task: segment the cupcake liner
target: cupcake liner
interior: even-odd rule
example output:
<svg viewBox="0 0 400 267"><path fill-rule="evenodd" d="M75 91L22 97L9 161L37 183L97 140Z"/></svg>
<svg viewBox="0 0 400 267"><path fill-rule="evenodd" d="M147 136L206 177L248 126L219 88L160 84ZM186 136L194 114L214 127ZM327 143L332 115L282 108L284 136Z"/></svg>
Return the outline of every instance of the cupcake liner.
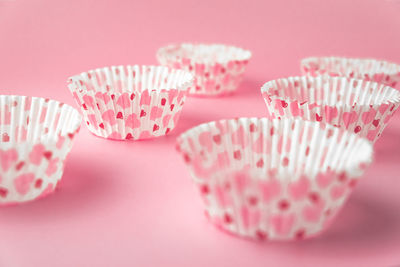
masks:
<svg viewBox="0 0 400 267"><path fill-rule="evenodd" d="M176 70L161 66L115 66L92 70L69 78L68 86L76 101L80 107L89 130L94 134L103 138L119 140L133 140L146 139L165 135L176 127L187 93L187 89L192 81L192 76L188 73L181 70Z"/></svg>
<svg viewBox="0 0 400 267"><path fill-rule="evenodd" d="M229 94L235 91L238 87L241 81L248 62L251 57L251 52L237 47L218 44L199 44L183 43L170 45L160 48L157 52L157 58L160 64L168 66L172 68L183 69L192 73L194 77L194 81L193 85L189 90L189 95L204 96L220 96Z"/></svg>
<svg viewBox="0 0 400 267"><path fill-rule="evenodd" d="M338 77L321 76L317 77L300 76L270 81L263 85L261 91L267 106L267 118L299 117L308 120L331 124L335 126L344 128L361 136L366 138L372 142L377 140L398 107L400 102L400 94L397 90L379 83L361 80Z"/></svg>
<svg viewBox="0 0 400 267"><path fill-rule="evenodd" d="M335 77L336 76L359 79L381 83L390 86L395 87L400 78L400 65L382 60L368 59L339 57L310 57L301 60L301 70L303 74L312 76L327 75Z"/></svg>
<svg viewBox="0 0 400 267"><path fill-rule="evenodd" d="M343 205L365 169L372 162L372 144L356 135L342 129L331 126L321 127L320 123L294 119L239 118L206 123L191 129L181 135L177 141L177 149L182 155L192 174L194 182L198 187L205 204L206 212L211 221L219 227L239 236L262 240L286 240L301 239L317 235L327 228Z"/></svg>
<svg viewBox="0 0 400 267"><path fill-rule="evenodd" d="M73 140L80 127L81 119L78 111L73 108L58 101L35 97L1 95L0 100L0 132L1 136L0 145L0 205L9 205L32 200L43 197L52 192L62 176L67 156L71 149Z"/></svg>

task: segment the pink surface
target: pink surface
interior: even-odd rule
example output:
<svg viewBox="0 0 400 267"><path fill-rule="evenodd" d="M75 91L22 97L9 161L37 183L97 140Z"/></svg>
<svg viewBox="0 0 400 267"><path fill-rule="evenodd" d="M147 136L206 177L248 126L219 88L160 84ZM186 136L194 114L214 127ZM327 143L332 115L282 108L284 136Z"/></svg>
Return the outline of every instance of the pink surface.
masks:
<svg viewBox="0 0 400 267"><path fill-rule="evenodd" d="M0 86L2 93L47 96L76 106L66 86L66 77L93 68L116 64L156 64L155 53L158 47L174 41L221 42L238 45L253 51L253 58L250 63L244 81L237 94L230 97L214 99L190 98L186 103L178 126L168 137L138 142L115 142L94 137L83 125L70 155L61 187L57 193L45 199L21 206L2 208L0 212L0 266L245 266L393 266L400 263L400 200L398 179L400 155L400 114L396 115L376 145L376 161L369 169L337 220L323 236L309 241L289 243L255 243L233 237L216 229L204 217L199 196L180 157L174 150L175 137L181 132L202 122L223 118L242 116L263 116L266 109L259 88L267 80L299 73L299 58L314 55L338 55L382 58L400 62L399 46L400 4L395 1L374 0L334 1L227 1L100 1L0 0Z"/></svg>

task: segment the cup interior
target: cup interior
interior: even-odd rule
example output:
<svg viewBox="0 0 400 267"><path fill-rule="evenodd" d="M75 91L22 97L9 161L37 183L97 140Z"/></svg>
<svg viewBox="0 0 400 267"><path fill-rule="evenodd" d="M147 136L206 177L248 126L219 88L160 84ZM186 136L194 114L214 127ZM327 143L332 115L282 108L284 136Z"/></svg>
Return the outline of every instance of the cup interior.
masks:
<svg viewBox="0 0 400 267"><path fill-rule="evenodd" d="M311 179L322 173L330 172L343 173L350 177L358 177L372 160L372 146L368 141L339 128L327 125L323 127L319 123L293 119L269 120L265 118L240 118L242 119L225 120L207 123L189 130L180 136L178 140L178 146L186 161L190 165L195 176L199 178L222 177L233 177L232 174L243 171L249 172L256 179L264 180L274 178L280 179L284 182L298 179L305 176Z"/></svg>
<svg viewBox="0 0 400 267"><path fill-rule="evenodd" d="M238 47L233 46L229 46L221 44L203 44L181 43L183 44L171 45L160 49L158 54L166 57L172 59L189 59L193 62L200 63L225 63L236 60L238 61L249 60L251 56L251 52Z"/></svg>
<svg viewBox="0 0 400 267"><path fill-rule="evenodd" d="M192 75L182 70L173 69L163 66L149 66L129 65L127 66L116 66L94 69L69 78L69 88L73 90L90 91L116 93L135 92L142 92L146 90L159 92L172 89L185 90L192 80Z"/></svg>
<svg viewBox="0 0 400 267"><path fill-rule="evenodd" d="M400 65L386 61L380 60L361 58L330 57L311 57L309 58L303 59L302 63L303 67L305 66L310 69L315 71L324 70L328 72L350 74L357 76L361 74L367 74L372 72L377 73L383 72L388 75L396 75L400 70Z"/></svg>
<svg viewBox="0 0 400 267"><path fill-rule="evenodd" d="M299 77L291 77L283 79L279 79L268 82L262 87L262 92L267 94L270 97L275 97L292 101L298 101L300 105L307 103L312 104L320 104L336 106L376 105L400 102L400 94L397 90L379 83L368 81L338 77L318 76L320 77L297 76Z"/></svg>
<svg viewBox="0 0 400 267"><path fill-rule="evenodd" d="M68 135L72 135L80 128L81 118L79 112L70 106L54 100L36 97L2 95L0 98L0 132L1 134L0 145L4 146L21 143L50 142L56 142L60 137L65 137Z"/></svg>

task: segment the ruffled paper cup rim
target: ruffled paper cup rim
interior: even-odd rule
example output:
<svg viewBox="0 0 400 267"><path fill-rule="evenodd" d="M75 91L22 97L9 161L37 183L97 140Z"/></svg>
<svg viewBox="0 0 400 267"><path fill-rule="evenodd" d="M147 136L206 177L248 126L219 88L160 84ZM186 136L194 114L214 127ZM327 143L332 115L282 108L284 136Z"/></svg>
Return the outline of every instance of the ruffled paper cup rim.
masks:
<svg viewBox="0 0 400 267"><path fill-rule="evenodd" d="M290 118L272 119L260 117L239 117L241 118L225 119L213 121L200 124L187 130L179 135L176 140L176 148L179 153L192 153L193 151L186 150L180 146L187 140L196 136L197 136L197 132L206 131L219 126L217 126L225 123L233 126L242 125L240 126L255 124L256 129L260 127L256 123L265 125L264 131L267 132L267 126L275 127L285 123L289 125L290 124L292 128L296 126L313 128L315 132L318 131L328 134L323 136L323 140L312 140L310 141L319 143L327 141L331 136L339 142L343 142L344 138L353 142L359 142L362 146L367 147L367 152L357 156L349 159L354 161L346 162L347 169L332 169L332 166L321 171L326 171L328 170L337 172L360 169L360 163L362 163L362 170L371 163L373 159L373 149L371 143L365 138L341 128L329 124L323 126L318 122L310 121L299 118ZM252 135L255 133L263 134L263 131L256 130L254 133L249 130L245 130L243 134ZM336 151L336 147L331 147L329 151ZM302 173L295 176L298 178L302 176ZM228 129L227 132L231 131L233 129ZM305 138L301 134L300 138ZM357 175L353 178L359 178ZM333 145L335 141L331 141ZM250 145L253 142L249 141ZM337 161L340 158L336 157ZM252 154L258 154L253 152ZM223 144L227 146L228 144Z"/></svg>
<svg viewBox="0 0 400 267"><path fill-rule="evenodd" d="M0 101L3 101L0 104L0 109L3 109L2 105L8 103L12 104L14 101L19 100L21 101L20 105L29 105L29 111L31 108L30 106L33 101L42 102L39 103L42 115L42 107L46 102L48 106L52 106L55 108L63 109L63 108L67 109L64 114L68 113L69 115L66 119L64 115L64 118L59 118L58 124L60 128L60 132L56 135L54 133L50 135L43 135L40 129L32 129L35 130L34 136L23 141L15 140L16 138L11 138L10 141L6 142L1 141L0 144L8 147L17 146L28 145L33 146L39 144L43 144L56 143L60 138L64 138L68 137L72 138L79 130L82 122L82 118L78 110L69 105L57 100L42 97L19 95L0 95ZM11 124L24 123L23 121L19 121L22 117L17 121L10 122ZM38 124L38 121L33 120L28 124L31 125ZM10 134L13 137L15 132L11 131ZM65 124L64 126L60 124ZM20 132L19 136L22 134Z"/></svg>
<svg viewBox="0 0 400 267"><path fill-rule="evenodd" d="M354 68L355 66L365 68L360 72L364 73L370 72L374 74L378 74L382 73L396 79L396 81L400 80L400 64L395 63L390 61L371 58L342 57L338 56L312 56L305 58L301 59L300 63L302 71L307 73L311 70L304 70L305 66L314 65L316 70L314 71L327 70L326 74L330 75L330 72L337 74L338 70L334 67L328 63L335 62L339 63L339 66L342 66L347 69L349 73L343 73L343 71L338 71L342 74L338 76L344 76L348 77L352 72L355 77L357 75L353 72L358 72ZM353 78L359 78L358 76ZM348 66L342 65L344 64ZM371 79L374 77L370 77Z"/></svg>
<svg viewBox="0 0 400 267"><path fill-rule="evenodd" d="M71 76L67 80L67 84L75 82L88 82L89 79L92 84L92 77L96 77L96 73L108 72L109 71L112 73L118 70L118 72L124 71L129 71L136 70L138 67L142 72L144 68L149 68L155 71L161 71L163 70L168 72L168 74L175 73L183 75L182 80L177 83L175 87L171 85L164 88L160 88L160 86L153 86L149 88L138 90L126 90L125 88L119 93L113 86L107 85L110 87L102 86L98 91L94 86L94 90L90 90L81 87L84 85L78 86L74 89L84 93L91 92L96 92L114 94L133 93L141 95L144 91L153 92L161 92L161 90L169 91L174 90L187 91L188 88L193 81L194 78L192 74L186 71L177 69L170 68L166 66L156 65L114 65L97 68L93 69ZM136 85L132 84L128 87L133 87Z"/></svg>
<svg viewBox="0 0 400 267"><path fill-rule="evenodd" d="M185 58L189 58L193 64L203 64L208 65L221 64L225 64L231 61L237 61L241 62L250 60L252 56L252 52L251 51L234 45L230 45L213 43L197 43L184 42L180 43L170 44L162 47L157 50L156 55L158 59L163 58L167 60L174 61L181 60ZM209 50L205 55L211 55L220 54L224 58L213 59L209 59L206 57L196 56L192 55L200 50ZM187 55L181 54L174 54L174 52L179 51L185 51L185 48L188 54ZM217 51L220 50L230 50L231 53L235 53L234 55L230 55L225 52Z"/></svg>
<svg viewBox="0 0 400 267"><path fill-rule="evenodd" d="M285 85L289 84L289 83L293 84L297 82L301 82L309 84L311 82L319 83L320 86L323 83L332 83L336 82L338 85L340 81L347 84L347 85L356 84L357 87L361 88L362 85L365 88L369 88L373 87L390 94L389 96L379 101L372 104L370 103L355 103L355 105L360 106L378 106L384 104L396 104L400 103L400 92L392 87L390 86L375 82L358 79L343 77L320 76L314 77L305 75L301 76L293 76L285 78L281 78L269 81L264 84L261 88L261 93L267 95L270 99L274 99L294 101L300 101L302 105L307 103L312 104L325 105L333 107L348 108L354 107L354 104L342 103L344 104L337 103L334 101L330 101L334 104L326 104L321 101L316 101L312 102L308 100L299 100L300 97L282 96L276 96L277 91L274 88L274 83L286 83ZM366 95L369 95L368 91L363 93ZM373 99L368 99L371 101ZM362 90L367 91L366 89Z"/></svg>

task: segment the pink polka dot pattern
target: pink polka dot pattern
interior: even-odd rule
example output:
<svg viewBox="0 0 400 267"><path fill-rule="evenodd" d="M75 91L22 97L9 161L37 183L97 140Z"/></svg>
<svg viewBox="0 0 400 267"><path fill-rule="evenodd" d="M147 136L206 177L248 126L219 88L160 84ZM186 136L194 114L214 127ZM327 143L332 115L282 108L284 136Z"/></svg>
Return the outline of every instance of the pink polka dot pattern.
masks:
<svg viewBox="0 0 400 267"><path fill-rule="evenodd" d="M320 123L294 119L271 120L264 118L240 118L206 123L191 129L181 135L177 141L177 149L182 155L192 174L201 196L204 201L207 215L212 222L223 229L240 236L261 240L286 240L301 239L317 235L326 228L346 201L357 181L372 160L372 144L357 135L336 127L328 126L322 128Z"/></svg>
<svg viewBox="0 0 400 267"><path fill-rule="evenodd" d="M216 96L226 95L233 93L238 87L241 81L247 65L251 57L251 52L237 47L218 44L199 44L181 43L183 44L171 45L160 48L157 53L157 58L160 64L174 68L183 69L192 73L194 77L194 84L189 90L189 95Z"/></svg>
<svg viewBox="0 0 400 267"><path fill-rule="evenodd" d="M390 86L395 87L400 78L400 65L382 60L368 59L356 58L334 57L310 57L301 60L301 70L303 74L312 76L327 75L334 77L338 76L342 77L359 79L381 83Z"/></svg>
<svg viewBox="0 0 400 267"><path fill-rule="evenodd" d="M266 116L270 118L302 118L308 120L321 122L323 125L329 124L346 129L368 139L369 141L374 142L380 137L386 125L397 109L400 103L400 92L388 86L374 82L340 77L318 76L319 77L300 76L270 81L263 85L261 91L267 106L267 112Z"/></svg>
<svg viewBox="0 0 400 267"><path fill-rule="evenodd" d="M9 96L1 95L0 100L0 149L0 206L15 204L44 197L53 191L62 176L67 156L71 149L74 137L78 132L82 121L78 111L71 107L57 101L42 98L21 96Z"/></svg>
<svg viewBox="0 0 400 267"><path fill-rule="evenodd" d="M119 140L135 140L152 138L165 135L176 127L187 93L187 89L192 83L192 76L184 71L171 69L161 66L135 66L115 66L92 70L69 78L68 86L77 103L81 108L86 125L93 134L105 138Z"/></svg>

